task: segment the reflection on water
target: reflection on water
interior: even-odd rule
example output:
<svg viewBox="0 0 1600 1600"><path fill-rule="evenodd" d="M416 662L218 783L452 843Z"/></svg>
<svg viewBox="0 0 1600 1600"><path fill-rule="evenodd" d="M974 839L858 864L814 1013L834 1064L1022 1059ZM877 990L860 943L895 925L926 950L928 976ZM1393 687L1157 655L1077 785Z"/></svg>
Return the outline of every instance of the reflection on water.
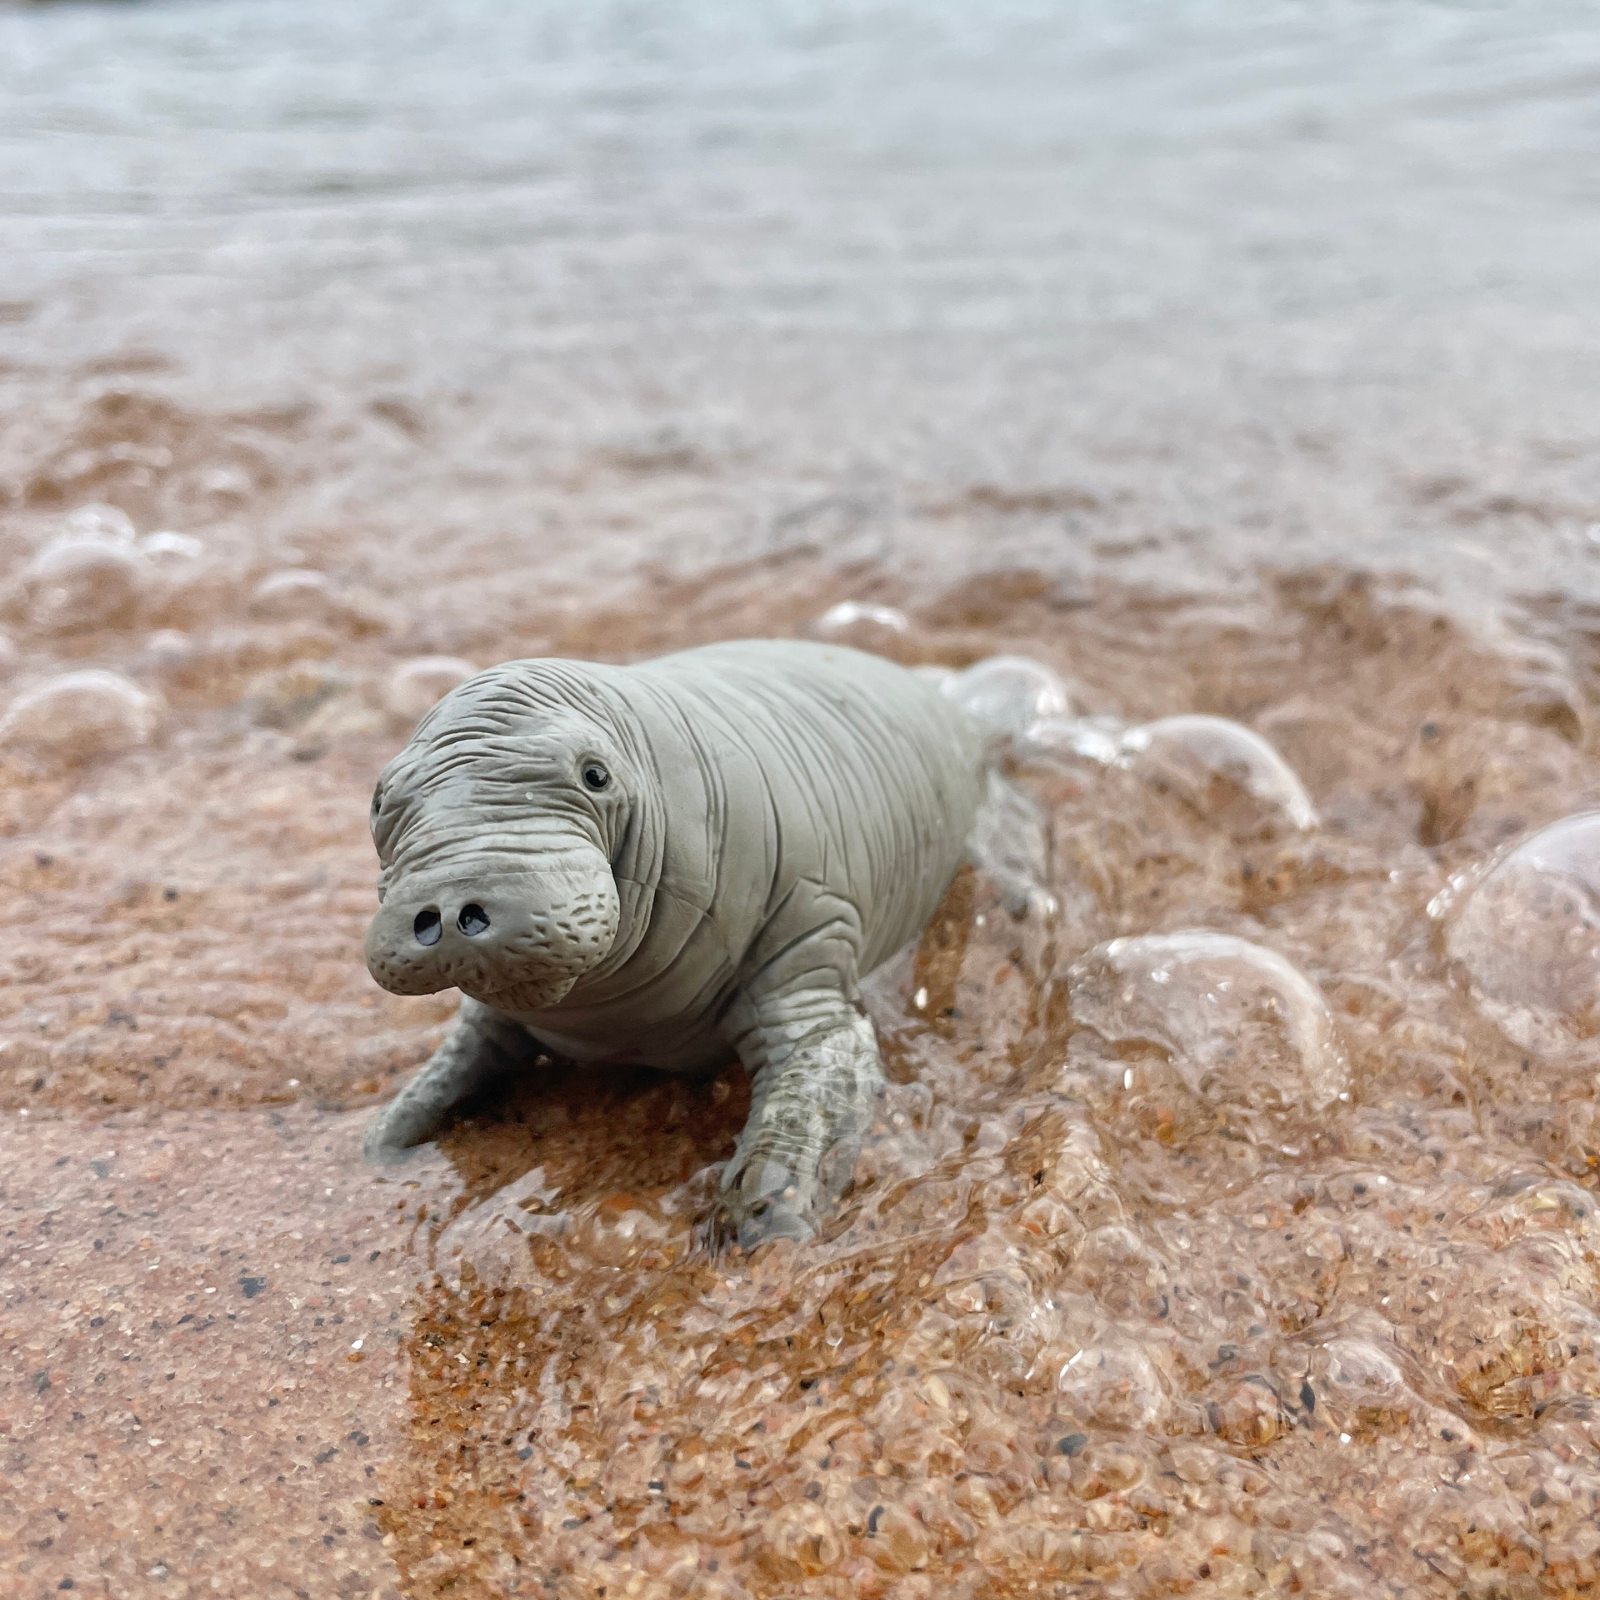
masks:
<svg viewBox="0 0 1600 1600"><path fill-rule="evenodd" d="M18 1593L664 1596L1582 1595L1600 1583L1600 1371L1593 998L1600 370L1593 359L1595 16L1582 5L736 8L190 2L0 14L0 417L0 1197L4 1572ZM1006 732L986 831L923 937L866 986L891 1083L847 1196L815 1242L717 1258L696 1230L748 1103L740 1073L698 1087L546 1064L394 1173L359 1165L360 1125L441 1037L451 1003L378 992L359 959L375 868L364 824L372 778L434 697L491 661L547 653L627 659L724 636L826 636L926 668Z"/></svg>

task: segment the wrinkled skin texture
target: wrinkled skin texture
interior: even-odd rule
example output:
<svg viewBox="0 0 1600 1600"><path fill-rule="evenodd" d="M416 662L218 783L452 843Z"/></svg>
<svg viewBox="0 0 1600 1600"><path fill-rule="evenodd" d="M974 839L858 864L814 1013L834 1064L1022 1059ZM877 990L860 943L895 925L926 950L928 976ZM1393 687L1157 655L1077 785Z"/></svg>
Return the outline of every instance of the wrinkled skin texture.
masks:
<svg viewBox="0 0 1600 1600"><path fill-rule="evenodd" d="M458 1026L413 1081L371 1124L366 1155L382 1162L433 1136L464 1097L546 1048L580 1062L642 1063L680 1074L707 1074L737 1055L752 1076L752 1111L722 1178L719 1224L746 1246L780 1235L803 1237L846 1182L883 1079L875 1035L858 1002L859 979L916 936L957 868L984 789L980 734L934 687L888 661L837 647L781 641L710 646L626 668L556 660L511 662L465 683L440 702L380 778L372 808L382 906L368 933L367 962L378 983L399 994L463 990Z"/></svg>

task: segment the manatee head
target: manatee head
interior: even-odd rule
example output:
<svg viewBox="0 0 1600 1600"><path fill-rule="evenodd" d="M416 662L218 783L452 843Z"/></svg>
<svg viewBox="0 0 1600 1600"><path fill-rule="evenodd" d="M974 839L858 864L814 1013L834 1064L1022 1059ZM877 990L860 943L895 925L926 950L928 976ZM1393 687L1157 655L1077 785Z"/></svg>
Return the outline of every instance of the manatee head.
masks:
<svg viewBox="0 0 1600 1600"><path fill-rule="evenodd" d="M421 721L407 747L386 766L374 793L370 823L381 866L378 910L365 940L368 967L378 984L396 994L423 994L454 987L497 1010L532 1013L555 1005L614 954L621 906L612 864L622 846L641 785L640 767L595 669L560 661L527 661L497 667L455 688Z"/></svg>

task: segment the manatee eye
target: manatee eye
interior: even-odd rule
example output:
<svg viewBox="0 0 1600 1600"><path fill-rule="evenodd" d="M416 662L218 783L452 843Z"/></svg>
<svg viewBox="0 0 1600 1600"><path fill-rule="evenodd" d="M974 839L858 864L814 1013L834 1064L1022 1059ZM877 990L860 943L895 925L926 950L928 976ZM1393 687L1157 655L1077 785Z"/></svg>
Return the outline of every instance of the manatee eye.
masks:
<svg viewBox="0 0 1600 1600"><path fill-rule="evenodd" d="M591 790L597 792L604 790L610 782L610 777L605 768L597 763L590 763L584 767L582 774L585 785Z"/></svg>

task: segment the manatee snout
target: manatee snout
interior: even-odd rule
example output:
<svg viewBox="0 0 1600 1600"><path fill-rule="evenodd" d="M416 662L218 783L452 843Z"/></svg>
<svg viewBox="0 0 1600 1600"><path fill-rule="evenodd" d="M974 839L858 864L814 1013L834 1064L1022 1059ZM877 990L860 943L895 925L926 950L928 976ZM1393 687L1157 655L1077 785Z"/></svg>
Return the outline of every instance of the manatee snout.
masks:
<svg viewBox="0 0 1600 1600"><path fill-rule="evenodd" d="M581 977L607 956L616 937L620 910L616 886L605 858L597 850L542 862L533 870L513 873L487 866L429 874L404 874L385 884L384 900L367 933L366 954L369 971L380 986L396 994L427 994L454 987L480 1001L506 1011L533 1011L558 1003Z"/></svg>

